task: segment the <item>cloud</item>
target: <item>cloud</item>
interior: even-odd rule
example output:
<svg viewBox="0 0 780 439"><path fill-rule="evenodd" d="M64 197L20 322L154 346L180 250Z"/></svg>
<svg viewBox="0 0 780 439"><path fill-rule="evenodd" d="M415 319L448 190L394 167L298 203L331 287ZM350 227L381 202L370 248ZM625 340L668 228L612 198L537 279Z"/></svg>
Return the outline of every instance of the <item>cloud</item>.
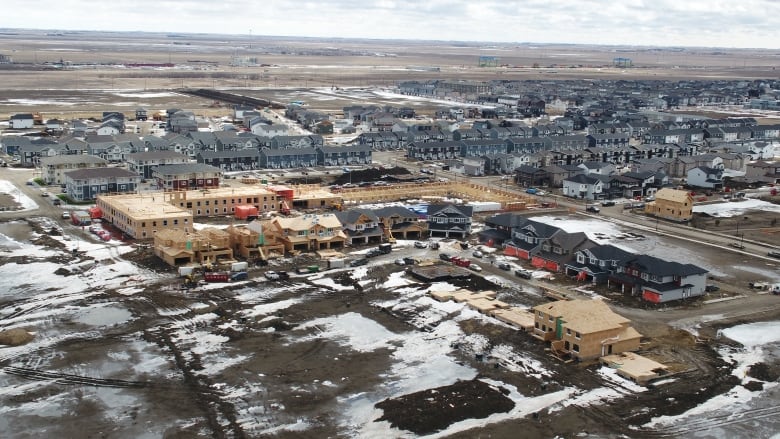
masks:
<svg viewBox="0 0 780 439"><path fill-rule="evenodd" d="M715 0L624 0L620 2L597 0L564 1L560 0L431 0L297 1L281 0L220 2L213 0L168 0L106 3L81 0L40 0L35 3L19 0L4 0L0 27L82 30L127 30L261 35L362 38L459 40L475 41L695 46L752 47L777 48L780 43L780 30L774 18L780 16L780 3L772 0L742 0L738 2Z"/></svg>

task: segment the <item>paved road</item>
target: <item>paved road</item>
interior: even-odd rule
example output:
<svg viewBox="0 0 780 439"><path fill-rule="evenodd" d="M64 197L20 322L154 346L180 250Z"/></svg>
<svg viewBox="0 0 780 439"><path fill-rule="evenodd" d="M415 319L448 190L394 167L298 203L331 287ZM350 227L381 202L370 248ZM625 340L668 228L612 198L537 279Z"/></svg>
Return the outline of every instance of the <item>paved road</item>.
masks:
<svg viewBox="0 0 780 439"><path fill-rule="evenodd" d="M26 184L29 180L33 178L33 169L18 169L10 168L0 168L0 180L5 180L11 183L20 191L35 202L39 207L35 209L22 211L6 211L0 212L0 219L13 219L24 218L30 216L47 216L56 219L60 219L63 209L52 204L55 197L44 197L40 194L45 191L53 195L59 193L61 189L57 186L48 187L41 187L36 184L31 186Z"/></svg>

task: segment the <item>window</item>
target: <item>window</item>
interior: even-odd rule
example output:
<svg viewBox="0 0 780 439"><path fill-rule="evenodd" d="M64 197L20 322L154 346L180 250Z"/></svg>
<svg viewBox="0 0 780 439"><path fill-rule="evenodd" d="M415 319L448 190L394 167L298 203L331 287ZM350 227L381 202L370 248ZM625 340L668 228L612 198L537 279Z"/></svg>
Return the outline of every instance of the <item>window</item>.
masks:
<svg viewBox="0 0 780 439"><path fill-rule="evenodd" d="M157 222L155 221L152 222L152 227L156 227L157 226Z"/></svg>
<svg viewBox="0 0 780 439"><path fill-rule="evenodd" d="M579 353L579 345L577 344L573 344L572 349L575 352Z"/></svg>
<svg viewBox="0 0 780 439"><path fill-rule="evenodd" d="M575 337L576 339L580 339L581 338L581 334L579 332L575 332Z"/></svg>
<svg viewBox="0 0 780 439"><path fill-rule="evenodd" d="M174 225L178 225L178 219L174 219L173 222Z"/></svg>
<svg viewBox="0 0 780 439"><path fill-rule="evenodd" d="M566 328L566 333L567 335L571 335L571 330L570 328Z"/></svg>

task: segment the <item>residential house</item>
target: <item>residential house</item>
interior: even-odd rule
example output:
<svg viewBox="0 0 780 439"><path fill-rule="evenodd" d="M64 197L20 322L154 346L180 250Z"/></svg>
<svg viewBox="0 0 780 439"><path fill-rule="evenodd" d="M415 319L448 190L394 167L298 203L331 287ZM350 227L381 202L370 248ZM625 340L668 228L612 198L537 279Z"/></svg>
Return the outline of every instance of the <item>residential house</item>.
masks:
<svg viewBox="0 0 780 439"><path fill-rule="evenodd" d="M260 149L259 154L260 168L271 169L283 169L307 167L312 167L317 165L317 148L313 147L292 147L288 148L282 148L276 149L264 148Z"/></svg>
<svg viewBox="0 0 780 439"><path fill-rule="evenodd" d="M757 162L747 164L745 177L750 181L758 181L773 184L780 182L780 162L755 161Z"/></svg>
<svg viewBox="0 0 780 439"><path fill-rule="evenodd" d="M646 203L645 208L645 213L660 218L681 222L689 221L692 217L693 198L688 191L667 188L663 188L656 192L654 201Z"/></svg>
<svg viewBox="0 0 780 439"><path fill-rule="evenodd" d="M583 174L579 174L572 177L567 178L563 180L563 190L562 195L570 197L591 200L595 200L603 197L603 182L598 177Z"/></svg>
<svg viewBox="0 0 780 439"><path fill-rule="evenodd" d="M284 257L285 249L284 245L276 234L276 228L272 226L272 221L255 219L245 226L230 226L225 230L229 233L231 240L231 246L235 254L249 260L265 260L275 257Z"/></svg>
<svg viewBox="0 0 780 439"><path fill-rule="evenodd" d="M616 169L614 165L610 163L601 162L597 161L586 161L576 166L582 168L584 172L588 175L610 175L616 172Z"/></svg>
<svg viewBox="0 0 780 439"><path fill-rule="evenodd" d="M629 135L624 133L606 133L604 134L589 134L587 137L590 147L615 148L625 147L629 145Z"/></svg>
<svg viewBox="0 0 780 439"><path fill-rule="evenodd" d="M73 170L95 168L107 167L108 163L107 161L99 157L87 155L57 155L57 156L41 158L40 162L42 171L42 178L46 184L64 185L66 183L65 178L65 173Z"/></svg>
<svg viewBox="0 0 780 439"><path fill-rule="evenodd" d="M508 151L508 146L505 140L498 139L484 139L480 140L465 140L461 141L460 156L463 157L478 157L495 154L506 154Z"/></svg>
<svg viewBox="0 0 780 439"><path fill-rule="evenodd" d="M517 229L529 222L528 218L522 215L511 213L502 213L490 217L485 220L485 228L478 232L478 238L480 243L492 248L500 248L506 242L512 239L513 230Z"/></svg>
<svg viewBox="0 0 780 439"><path fill-rule="evenodd" d="M296 135L294 136L276 136L272 138L270 147L271 149L286 148L312 148L325 145L322 136L316 135Z"/></svg>
<svg viewBox="0 0 780 439"><path fill-rule="evenodd" d="M473 207L464 205L444 204L439 205L435 204L428 205L427 216L428 230L429 236L442 236L446 238L453 237L462 239L470 235L473 211Z"/></svg>
<svg viewBox="0 0 780 439"><path fill-rule="evenodd" d="M559 272L563 270L567 263L574 259L576 252L592 247L596 244L589 240L584 232L579 232L571 233L559 228L548 238L540 241L538 246L531 255L531 264L537 268L542 268L554 272Z"/></svg>
<svg viewBox="0 0 780 439"><path fill-rule="evenodd" d="M174 151L148 151L128 154L126 157L127 167L130 171L140 175L142 179L148 179L152 177L153 168L158 166L169 165L185 164L189 162L189 157L183 154L178 153Z"/></svg>
<svg viewBox="0 0 780 439"><path fill-rule="evenodd" d="M596 245L588 248L584 248L576 251L573 259L568 262L565 267L565 274L578 280L584 282L591 282L595 284L605 284L608 280L609 276L617 271L618 267L628 260L636 256L635 254L612 245Z"/></svg>
<svg viewBox="0 0 780 439"><path fill-rule="evenodd" d="M16 154L20 159L20 164L25 167L36 167L40 166L40 162L43 158L50 157L54 157L59 155L63 155L66 153L65 146L63 145L48 141L33 141L33 142L22 144L18 147Z"/></svg>
<svg viewBox="0 0 780 439"><path fill-rule="evenodd" d="M446 142L412 142L407 147L407 155L409 159L426 160L434 160L453 159L461 156L462 142L456 141L448 141Z"/></svg>
<svg viewBox="0 0 780 439"><path fill-rule="evenodd" d="M10 127L13 129L29 129L33 128L34 124L34 118L33 114L27 113L22 113L20 114L15 114L10 117Z"/></svg>
<svg viewBox="0 0 780 439"><path fill-rule="evenodd" d="M210 227L191 233L181 229L162 229L155 232L153 246L155 255L170 265L175 266L197 263L210 266L219 264L220 262L233 260L233 252L230 246L230 235L226 231Z"/></svg>
<svg viewBox="0 0 780 439"><path fill-rule="evenodd" d="M315 251L324 249L339 248L344 247L347 237L343 230L342 224L334 214L308 214L296 217L277 217L272 220L271 226L275 228L280 241L288 252L297 251Z"/></svg>
<svg viewBox="0 0 780 439"><path fill-rule="evenodd" d="M608 281L609 285L619 285L623 293L641 297L648 302L661 303L701 296L705 294L708 270L695 265L667 261L648 255L638 255L626 261L610 276Z"/></svg>
<svg viewBox="0 0 780 439"><path fill-rule="evenodd" d="M283 124L271 124L271 125L259 123L252 125L251 130L252 134L265 137L285 136L289 134L290 129L287 125Z"/></svg>
<svg viewBox="0 0 780 439"><path fill-rule="evenodd" d="M401 206L390 206L372 210L373 211L385 233L389 230L392 237L399 239L422 239L427 233L428 229L426 221L420 220L419 215L411 210Z"/></svg>
<svg viewBox="0 0 780 439"><path fill-rule="evenodd" d="M532 335L539 339L550 343L551 352L556 356L563 359L572 358L582 360L594 359L603 356L639 349L642 336L631 326L629 320L613 312L603 300L583 300L559 301L539 305L533 308L535 319Z"/></svg>
<svg viewBox="0 0 780 439"><path fill-rule="evenodd" d="M126 169L110 167L98 167L73 170L64 173L66 192L69 198L78 202L96 199L99 194L111 194L132 193L136 191L141 179L139 175Z"/></svg>
<svg viewBox="0 0 780 439"><path fill-rule="evenodd" d="M202 151L197 154L196 159L197 163L201 163L219 168L224 171L242 171L258 169L260 161L260 150L251 148L249 149L213 151Z"/></svg>
<svg viewBox="0 0 780 439"><path fill-rule="evenodd" d="M720 190L723 186L723 169L716 169L703 166L699 166L688 171L686 183L690 186L694 187Z"/></svg>
<svg viewBox="0 0 780 439"><path fill-rule="evenodd" d="M365 209L351 209L344 211L334 213L341 223L346 237L346 243L350 245L359 244L382 243L383 230L380 226L379 219L373 211Z"/></svg>
<svg viewBox="0 0 780 439"><path fill-rule="evenodd" d="M366 145L351 145L335 146L325 145L317 148L317 164L325 166L359 165L367 165L372 163L372 151L370 146Z"/></svg>
<svg viewBox="0 0 780 439"><path fill-rule="evenodd" d="M218 188L222 174L222 170L216 167L200 163L189 163L185 164L179 164L163 165L153 168L152 173L152 177L156 179L158 188L168 191L190 190L204 188Z"/></svg>

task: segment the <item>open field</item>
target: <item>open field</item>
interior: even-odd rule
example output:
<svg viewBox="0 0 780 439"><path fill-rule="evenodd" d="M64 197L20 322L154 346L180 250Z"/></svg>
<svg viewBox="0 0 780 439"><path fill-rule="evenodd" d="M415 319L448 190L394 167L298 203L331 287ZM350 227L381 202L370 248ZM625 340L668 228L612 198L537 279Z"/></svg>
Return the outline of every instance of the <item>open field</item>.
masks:
<svg viewBox="0 0 780 439"><path fill-rule="evenodd" d="M361 40L330 40L208 35L177 35L87 32L47 33L42 31L12 31L0 33L0 53L11 56L15 64L0 65L0 117L22 111L30 111L31 106L46 112L62 111L64 115L74 115L83 110L131 109L140 105L156 108L204 109L210 102L167 92L181 88L252 89L260 95L270 94L286 98L297 94L340 87L356 88L393 85L400 81L436 79L484 81L488 80L659 79L734 79L777 78L778 51L769 50L708 49L516 44L491 45L470 43ZM313 100L323 109L336 109L345 102L321 94ZM611 63L614 57L632 58L633 68L614 68ZM479 56L498 57L499 67L478 67ZM232 57L253 58L258 65L253 67L231 65ZM137 92L134 96L121 96L129 90ZM156 67L149 64L169 64L173 67ZM146 65L131 67L127 64Z"/></svg>

